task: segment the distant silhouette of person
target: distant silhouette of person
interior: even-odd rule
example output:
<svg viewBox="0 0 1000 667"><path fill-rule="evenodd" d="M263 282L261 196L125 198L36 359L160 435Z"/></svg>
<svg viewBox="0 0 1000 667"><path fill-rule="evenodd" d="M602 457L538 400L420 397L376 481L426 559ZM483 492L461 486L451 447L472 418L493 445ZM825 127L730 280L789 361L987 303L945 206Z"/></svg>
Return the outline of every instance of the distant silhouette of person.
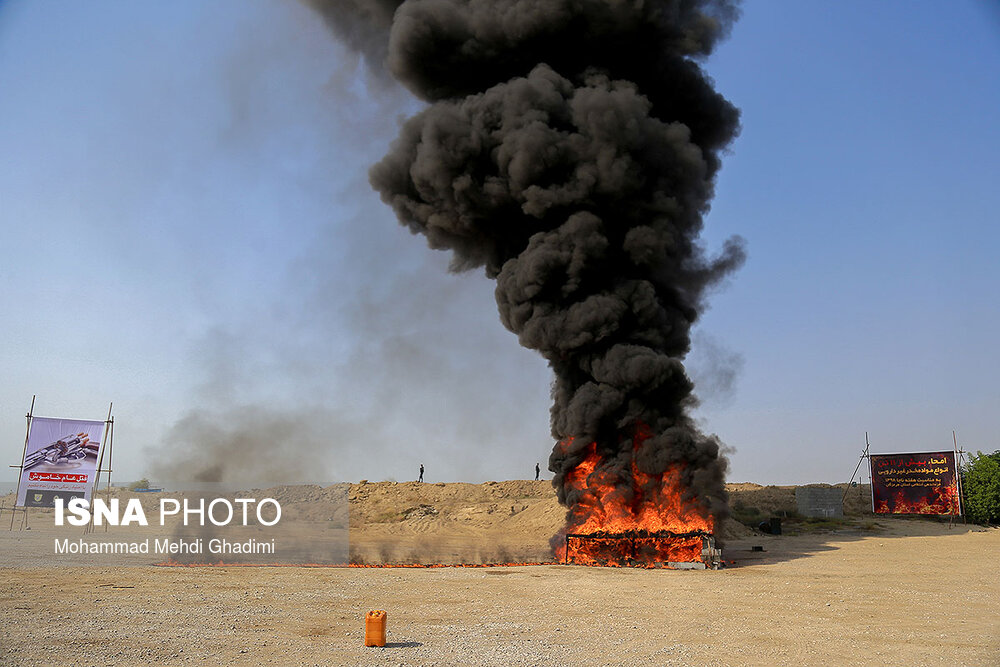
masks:
<svg viewBox="0 0 1000 667"><path fill-rule="evenodd" d="M423 483L424 472L424 468L423 464L421 464L419 470L419 477L418 481Z"/></svg>
<svg viewBox="0 0 1000 667"><path fill-rule="evenodd" d="M538 463L536 463L535 470L535 481L539 480L540 471L540 467Z"/></svg>

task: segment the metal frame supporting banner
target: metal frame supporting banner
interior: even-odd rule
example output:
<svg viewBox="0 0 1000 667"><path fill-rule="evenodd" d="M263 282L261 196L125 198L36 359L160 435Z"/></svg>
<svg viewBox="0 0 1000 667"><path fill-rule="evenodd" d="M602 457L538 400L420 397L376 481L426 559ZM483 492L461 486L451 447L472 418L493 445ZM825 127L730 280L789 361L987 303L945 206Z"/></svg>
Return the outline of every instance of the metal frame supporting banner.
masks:
<svg viewBox="0 0 1000 667"><path fill-rule="evenodd" d="M848 493L854 482L854 478L857 476L862 464L869 454L870 445L867 432L865 432L865 442L866 446L859 459L859 461L853 474L844 491L842 498L842 504L846 499ZM859 482L863 480L859 480Z"/></svg>
<svg viewBox="0 0 1000 667"><path fill-rule="evenodd" d="M113 457L113 437L114 419L112 414L113 402L109 406L108 416L105 422L104 440L108 444L103 446L103 440L92 490L92 497L98 493L100 478L102 472L108 472L106 492L106 499L110 505L111 489L112 457ZM85 533L90 533L93 529L93 523L94 519L92 513L91 520L87 525L85 529ZM108 467L103 469L103 463L105 450L107 451L108 457ZM106 533L108 529L108 524L104 523Z"/></svg>
<svg viewBox="0 0 1000 667"><path fill-rule="evenodd" d="M17 499L20 494L20 487L24 460L27 450L28 442L30 435L31 424L36 396L33 394L28 412L26 416L27 423L26 428L26 434L21 458L19 464L10 466L9 467L18 469L17 483L14 498L14 503L11 508L11 520L9 530L13 529L15 515L17 511L22 511L24 515L23 528L27 522L27 509L23 507L17 508Z"/></svg>
<svg viewBox="0 0 1000 667"><path fill-rule="evenodd" d="M953 429L953 439L956 467L956 478L959 507L959 513L965 521L964 492L962 480L962 469L965 451L959 448L957 441L957 434Z"/></svg>
<svg viewBox="0 0 1000 667"><path fill-rule="evenodd" d="M105 445L111 445L113 421L110 405L107 420L88 420L34 416L35 395L26 417L27 423L25 440L19 465L9 466L19 470L10 525L12 531L16 511L21 511L25 517L21 527L26 529L30 507L52 507L58 498L66 500L74 497L93 498L102 472L108 472L108 484L110 493L110 450L108 457L108 469L103 466Z"/></svg>

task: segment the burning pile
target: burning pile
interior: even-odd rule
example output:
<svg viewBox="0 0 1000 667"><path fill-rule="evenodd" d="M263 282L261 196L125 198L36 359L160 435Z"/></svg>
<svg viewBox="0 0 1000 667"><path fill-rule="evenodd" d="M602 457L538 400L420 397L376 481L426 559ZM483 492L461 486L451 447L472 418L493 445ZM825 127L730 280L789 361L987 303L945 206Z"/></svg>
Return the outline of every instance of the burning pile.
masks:
<svg viewBox="0 0 1000 667"><path fill-rule="evenodd" d="M703 548L714 546L703 539L711 536L714 524L713 517L702 510L698 503L686 496L678 464L656 474L645 473L637 464L637 455L650 435L643 433L634 439L630 467L624 477L618 467L604 465L596 442L589 443L584 460L565 475L562 486L577 499L570 507L564 532L553 539L553 545L560 560L579 564L621 566L661 563L697 562L703 559ZM556 450L572 447L574 438L559 444Z"/></svg>
<svg viewBox="0 0 1000 667"><path fill-rule="evenodd" d="M706 289L742 263L744 256L739 239L728 241L721 256L709 261L697 242L720 164L719 153L738 132L738 111L716 91L695 60L708 55L736 16L736 8L725 0L313 0L337 32L372 59L383 60L399 80L429 105L406 123L388 155L370 170L371 182L404 225L426 237L431 247L452 250L454 271L482 267L495 282L501 321L528 347L543 353L554 372L552 431L558 442L549 460L559 500L569 508L566 531L552 540L558 550L568 535L625 534L630 542L628 560L689 562L701 558L701 538L728 509L723 483L726 466L717 438L700 433L690 417L693 386L682 364ZM624 564L624 555L595 538L576 549L578 562Z"/></svg>

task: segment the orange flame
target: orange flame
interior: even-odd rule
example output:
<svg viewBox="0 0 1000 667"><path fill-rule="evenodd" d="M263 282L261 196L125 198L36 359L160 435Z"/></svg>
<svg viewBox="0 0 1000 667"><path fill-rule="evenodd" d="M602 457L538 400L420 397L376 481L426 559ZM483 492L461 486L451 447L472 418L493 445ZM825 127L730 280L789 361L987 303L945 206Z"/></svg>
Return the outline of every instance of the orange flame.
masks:
<svg viewBox="0 0 1000 667"><path fill-rule="evenodd" d="M614 469L603 460L596 443L587 446L585 458L564 477L564 485L573 502L568 514L566 527L554 540L557 559L588 565L623 566L651 566L673 562L696 562L702 559L702 538L694 533L711 534L714 527L713 520L686 491L681 480L682 467L678 464L655 476L639 470L635 457L649 435L641 430L634 440L629 480L622 480L620 471ZM559 444L567 450L573 442L572 438ZM574 538L574 535L594 536L586 539Z"/></svg>

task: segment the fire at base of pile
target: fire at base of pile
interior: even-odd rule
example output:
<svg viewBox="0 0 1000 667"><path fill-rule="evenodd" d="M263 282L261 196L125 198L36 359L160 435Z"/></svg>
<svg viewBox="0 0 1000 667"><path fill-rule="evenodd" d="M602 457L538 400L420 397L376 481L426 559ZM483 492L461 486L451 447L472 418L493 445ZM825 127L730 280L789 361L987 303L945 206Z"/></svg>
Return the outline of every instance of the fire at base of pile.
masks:
<svg viewBox="0 0 1000 667"><path fill-rule="evenodd" d="M565 538L564 563L594 566L681 569L720 569L722 561L720 549L716 548L714 536L704 531L694 531L680 534L667 531L653 532L641 530L615 533L601 531L587 534L567 534Z"/></svg>
<svg viewBox="0 0 1000 667"><path fill-rule="evenodd" d="M613 448L601 448L593 441L576 453L583 456L562 478L562 492L569 506L566 527L551 541L558 561L568 564L620 567L694 569L718 569L721 563L721 552L716 547L714 536L715 518L708 509L707 496L697 496L685 481L683 464L668 465L662 472L645 472L638 464L651 440L648 429L641 424L630 444L626 441ZM575 445L575 439L569 438L557 444L557 453L569 452Z"/></svg>

